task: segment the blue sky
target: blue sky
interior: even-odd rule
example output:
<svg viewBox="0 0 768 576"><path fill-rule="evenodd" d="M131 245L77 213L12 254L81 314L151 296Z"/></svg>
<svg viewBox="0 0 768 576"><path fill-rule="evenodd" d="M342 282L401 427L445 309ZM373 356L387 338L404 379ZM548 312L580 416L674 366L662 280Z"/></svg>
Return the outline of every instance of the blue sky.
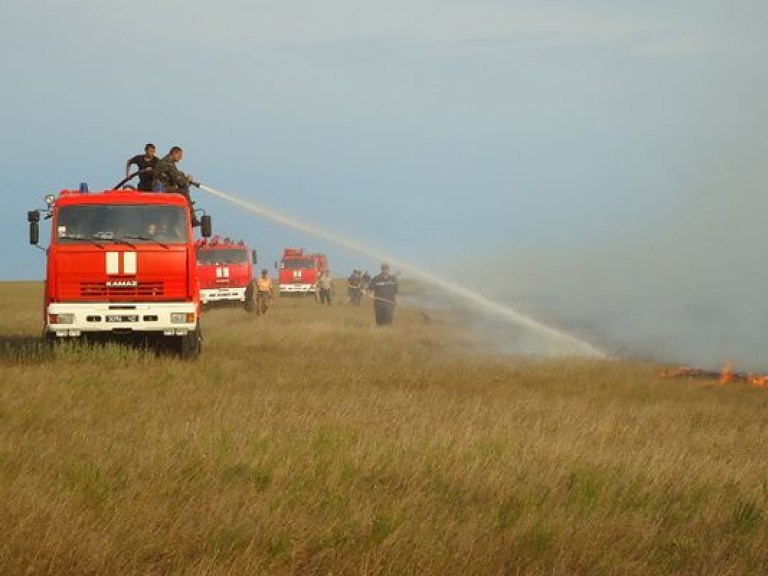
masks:
<svg viewBox="0 0 768 576"><path fill-rule="evenodd" d="M361 241L406 260L472 283L491 297L557 291L557 278L567 278L574 294L609 290L622 303L636 302L631 286L645 294L711 291L725 302L759 302L767 286L763 253L766 194L765 157L768 150L766 3L756 0L599 1L344 0L102 1L0 1L0 78L0 161L7 207L0 215L7 242L0 244L1 279L42 278L43 255L26 244L25 210L40 205L43 194L88 181L93 189L108 187L120 179L126 159L152 140L162 153L175 144L186 149L182 167L205 183ZM377 263L260 219L199 193L199 201L214 217L217 231L248 239L270 263L285 245L326 251L336 274ZM489 265L497 269L496 281L483 280ZM731 280L749 275L749 289Z"/></svg>

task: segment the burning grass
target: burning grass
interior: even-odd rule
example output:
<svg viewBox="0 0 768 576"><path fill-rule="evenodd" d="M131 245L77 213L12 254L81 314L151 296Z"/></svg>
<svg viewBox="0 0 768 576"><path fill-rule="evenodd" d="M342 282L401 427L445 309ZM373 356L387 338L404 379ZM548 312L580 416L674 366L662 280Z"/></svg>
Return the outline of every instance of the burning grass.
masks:
<svg viewBox="0 0 768 576"><path fill-rule="evenodd" d="M686 366L664 369L659 373L660 377L670 379L698 379L717 380L720 385L724 385L732 383L746 383L756 387L768 387L768 374L764 374L748 372L738 372L734 371L732 361L727 361L720 372L699 369Z"/></svg>
<svg viewBox="0 0 768 576"><path fill-rule="evenodd" d="M768 465L765 461L767 394L749 386L720 387L716 380L661 380L656 366L629 362L527 359L479 354L450 317L431 312L429 324L418 310L400 310L393 329L375 329L370 308L320 307L305 299L283 299L262 319L232 309L206 314L204 353L196 364L117 347L90 349L66 347L46 356L33 341L39 327L39 286L17 284L0 285L0 381L0 566L2 573L139 573L570 574L765 573L768 569Z"/></svg>

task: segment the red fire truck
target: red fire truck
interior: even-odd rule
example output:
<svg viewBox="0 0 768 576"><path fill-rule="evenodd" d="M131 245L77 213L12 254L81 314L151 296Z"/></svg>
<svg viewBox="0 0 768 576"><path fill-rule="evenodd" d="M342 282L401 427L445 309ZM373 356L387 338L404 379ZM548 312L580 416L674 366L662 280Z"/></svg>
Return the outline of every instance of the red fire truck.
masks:
<svg viewBox="0 0 768 576"><path fill-rule="evenodd" d="M253 264L257 263L257 255L255 250L249 250L248 246L241 240L236 241L216 236L209 239L198 240L195 245L196 251L198 277L200 285L201 302L205 305L211 303L227 302L244 303L246 299L246 290L253 277Z"/></svg>
<svg viewBox="0 0 768 576"><path fill-rule="evenodd" d="M280 264L279 273L279 292L281 296L287 294L315 294L317 290L317 281L321 272L325 271L328 267L326 255L319 253L308 254L303 249L285 248Z"/></svg>
<svg viewBox="0 0 768 576"><path fill-rule="evenodd" d="M107 337L120 340L139 341L161 348L169 346L185 358L196 358L201 350L200 302L191 216L188 201L180 194L139 192L134 190L109 190L93 193L88 192L87 185L81 185L80 190L62 190L57 197L52 194L46 196L45 219L51 219L51 238L47 253L47 267L44 308L44 337L50 341L82 337ZM37 245L39 240L40 209L28 212L31 244ZM211 234L211 216L203 215L200 224L203 237Z"/></svg>

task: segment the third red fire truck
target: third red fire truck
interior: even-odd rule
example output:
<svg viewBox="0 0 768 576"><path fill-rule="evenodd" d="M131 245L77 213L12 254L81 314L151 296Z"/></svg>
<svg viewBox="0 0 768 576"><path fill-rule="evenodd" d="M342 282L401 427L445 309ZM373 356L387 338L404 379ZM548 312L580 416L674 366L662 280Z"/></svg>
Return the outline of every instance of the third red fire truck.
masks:
<svg viewBox="0 0 768 576"><path fill-rule="evenodd" d="M317 281L321 272L328 269L327 257L321 253L306 253L303 249L285 248L279 267L279 291L281 296L287 294L315 294L317 290Z"/></svg>

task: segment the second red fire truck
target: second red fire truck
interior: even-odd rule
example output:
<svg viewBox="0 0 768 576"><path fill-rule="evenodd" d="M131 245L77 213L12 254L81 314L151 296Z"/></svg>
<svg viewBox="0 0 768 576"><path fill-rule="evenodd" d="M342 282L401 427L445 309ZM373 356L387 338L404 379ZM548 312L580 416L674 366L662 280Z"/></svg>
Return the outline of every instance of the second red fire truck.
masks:
<svg viewBox="0 0 768 576"><path fill-rule="evenodd" d="M250 250L246 243L240 239L236 241L225 237L216 236L209 239L198 240L195 245L198 277L200 284L200 296L203 304L224 303L246 303L246 289L253 279L253 266L257 261L257 255L255 250Z"/></svg>

